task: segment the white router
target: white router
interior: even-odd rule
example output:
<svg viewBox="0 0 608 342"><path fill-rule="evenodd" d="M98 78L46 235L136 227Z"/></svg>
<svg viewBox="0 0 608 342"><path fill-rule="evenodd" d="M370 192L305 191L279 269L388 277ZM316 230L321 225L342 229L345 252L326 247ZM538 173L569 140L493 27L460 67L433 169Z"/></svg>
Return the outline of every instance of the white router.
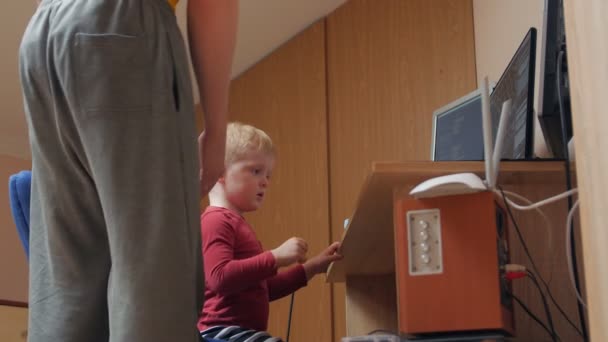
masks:
<svg viewBox="0 0 608 342"><path fill-rule="evenodd" d="M492 120L491 113L488 80L485 76L481 86L482 114L482 124L484 147L485 170L486 178L485 182L475 174L471 173L461 173L437 177L424 181L410 191L410 195L416 198L425 198L473 193L490 190L494 190L498 174L502 152L505 134L511 114L511 107L512 101L509 99L503 103L501 113L496 140L496 146L493 148L492 131Z"/></svg>

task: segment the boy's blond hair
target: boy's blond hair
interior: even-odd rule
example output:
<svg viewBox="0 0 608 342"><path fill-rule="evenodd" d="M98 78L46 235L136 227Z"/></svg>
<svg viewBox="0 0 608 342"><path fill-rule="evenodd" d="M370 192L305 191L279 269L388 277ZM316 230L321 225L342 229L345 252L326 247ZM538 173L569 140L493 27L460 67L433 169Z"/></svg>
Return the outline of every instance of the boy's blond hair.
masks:
<svg viewBox="0 0 608 342"><path fill-rule="evenodd" d="M248 153L255 152L261 152L275 155L275 149L270 137L262 130L250 125L237 122L232 122L227 125L226 143L225 165L228 166L235 162L244 158Z"/></svg>

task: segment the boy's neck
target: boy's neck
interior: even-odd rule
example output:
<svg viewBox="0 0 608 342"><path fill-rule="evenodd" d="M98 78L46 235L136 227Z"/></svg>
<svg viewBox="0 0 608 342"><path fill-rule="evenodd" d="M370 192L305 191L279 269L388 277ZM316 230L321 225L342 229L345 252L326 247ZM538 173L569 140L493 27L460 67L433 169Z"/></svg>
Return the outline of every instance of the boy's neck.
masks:
<svg viewBox="0 0 608 342"><path fill-rule="evenodd" d="M220 189L215 189L214 187L209 193L209 198L210 206L219 207L227 209L232 211L242 216L243 213L234 206L231 202L227 200L223 193Z"/></svg>

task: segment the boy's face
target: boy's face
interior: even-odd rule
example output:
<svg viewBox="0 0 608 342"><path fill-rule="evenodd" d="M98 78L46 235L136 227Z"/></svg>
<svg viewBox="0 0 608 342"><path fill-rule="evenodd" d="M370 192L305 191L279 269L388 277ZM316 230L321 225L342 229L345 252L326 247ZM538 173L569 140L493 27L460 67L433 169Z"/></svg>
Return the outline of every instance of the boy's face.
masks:
<svg viewBox="0 0 608 342"><path fill-rule="evenodd" d="M270 179L274 165L275 157L271 154L260 152L251 152L244 158L235 162L227 167L224 175L219 181L223 184L227 200L241 213L257 210L262 204Z"/></svg>

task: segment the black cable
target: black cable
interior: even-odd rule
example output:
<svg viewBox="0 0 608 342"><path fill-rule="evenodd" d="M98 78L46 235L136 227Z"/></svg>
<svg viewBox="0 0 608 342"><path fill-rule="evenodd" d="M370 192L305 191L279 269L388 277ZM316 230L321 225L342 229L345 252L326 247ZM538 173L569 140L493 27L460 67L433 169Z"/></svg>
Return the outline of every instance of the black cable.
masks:
<svg viewBox="0 0 608 342"><path fill-rule="evenodd" d="M519 239L526 254L533 268L534 273L536 273L541 282L544 286L547 293L552 302L558 310L567 321L576 331L580 335L584 337L580 329L576 326L557 302L553 296L551 291L547 283L539 272L526 244L521 232L512 212L511 207L508 202L503 190L499 185L498 188L501 193L506 208L510 218L514 226Z"/></svg>
<svg viewBox="0 0 608 342"><path fill-rule="evenodd" d="M286 340L285 342L289 342L290 332L291 322L292 318L292 314L294 303L295 292L293 292L291 296L289 313L288 318L288 323L287 327Z"/></svg>
<svg viewBox="0 0 608 342"><path fill-rule="evenodd" d="M566 114L564 102L561 91L562 71L565 55L565 51L562 49L559 53L557 61L557 66L556 79L561 125L561 132L565 163L566 185L567 191L571 190L572 186L570 164L570 158L568 148L568 139ZM574 221L570 235L570 251L572 263L572 268L576 291L580 293L580 284L577 263L576 248L574 228ZM585 310L582 304L577 300L578 313L582 331L583 340L588 342L588 333L586 328L585 315ZM568 212L572 209L573 203L571 197L568 197Z"/></svg>
<svg viewBox="0 0 608 342"><path fill-rule="evenodd" d="M542 290L536 278L533 273L528 270L526 272L528 276L529 279L531 279L537 288L540 294L543 305L547 319L548 324L551 331L551 333L553 341L557 341L560 340L560 339L555 330L555 329L551 312L548 305L545 295Z"/></svg>
<svg viewBox="0 0 608 342"><path fill-rule="evenodd" d="M550 329L534 314L531 311L520 299L513 294L509 292L508 293L522 308L526 313L544 329L549 335L553 337L553 335Z"/></svg>

